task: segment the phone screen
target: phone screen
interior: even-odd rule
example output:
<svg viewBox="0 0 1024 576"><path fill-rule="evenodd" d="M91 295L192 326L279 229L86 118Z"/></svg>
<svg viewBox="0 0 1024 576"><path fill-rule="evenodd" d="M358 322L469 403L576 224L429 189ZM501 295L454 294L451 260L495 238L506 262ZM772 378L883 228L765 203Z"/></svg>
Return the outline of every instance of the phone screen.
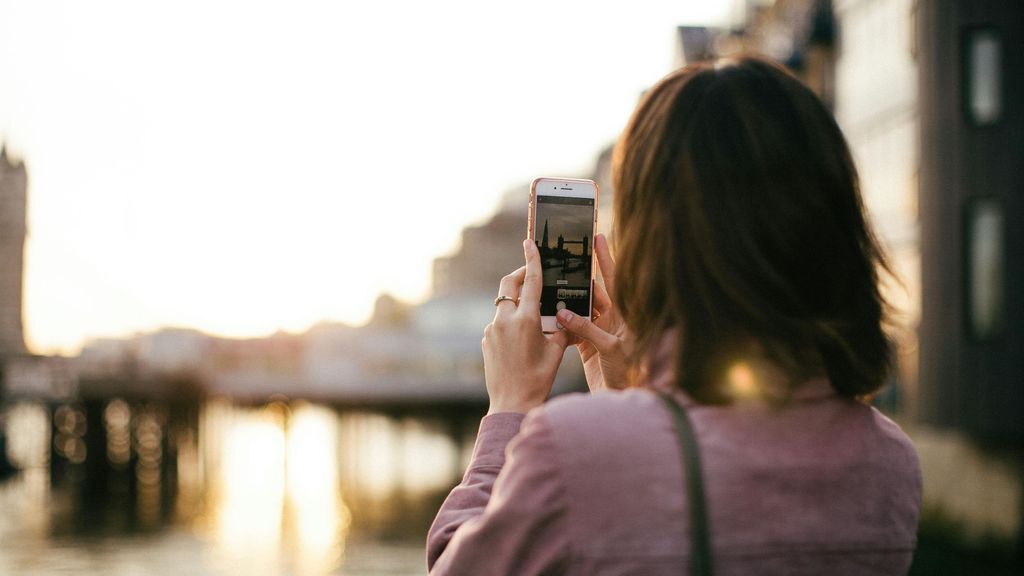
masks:
<svg viewBox="0 0 1024 576"><path fill-rule="evenodd" d="M594 199L544 195L538 195L536 199L535 238L542 261L543 283L540 308L542 316L553 316L564 307L577 314L590 317L590 313L594 216Z"/></svg>

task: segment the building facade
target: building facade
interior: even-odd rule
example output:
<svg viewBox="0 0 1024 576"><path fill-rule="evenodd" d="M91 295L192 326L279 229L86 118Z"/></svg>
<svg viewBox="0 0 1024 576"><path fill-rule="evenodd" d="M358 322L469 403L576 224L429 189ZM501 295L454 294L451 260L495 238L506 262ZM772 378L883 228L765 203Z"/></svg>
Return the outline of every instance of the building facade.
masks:
<svg viewBox="0 0 1024 576"><path fill-rule="evenodd" d="M1024 3L993 0L919 1L918 29L921 131L920 196L922 235L923 316L921 326L921 367L922 417L929 424L961 430L982 441L1024 447L1024 225L1024 59Z"/></svg>

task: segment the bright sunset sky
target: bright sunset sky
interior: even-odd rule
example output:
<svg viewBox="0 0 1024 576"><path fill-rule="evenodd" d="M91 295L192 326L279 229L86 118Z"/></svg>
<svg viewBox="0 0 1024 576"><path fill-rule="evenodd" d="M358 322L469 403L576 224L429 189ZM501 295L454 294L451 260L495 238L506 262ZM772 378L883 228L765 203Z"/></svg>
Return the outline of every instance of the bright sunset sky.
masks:
<svg viewBox="0 0 1024 576"><path fill-rule="evenodd" d="M431 259L456 250L462 227L488 219L503 192L538 175L579 175L591 167L596 153L618 135L642 91L671 69L677 24L722 24L735 15L732 1L512 2L108 1L0 0L0 139L27 162L29 173L29 238L26 251L25 324L29 348L40 353L74 353L89 337L124 336L165 326L185 326L227 336L256 336L279 330L303 330L321 320L364 322L382 290L416 303L429 295ZM393 251L385 266L363 251L370 243Z"/></svg>

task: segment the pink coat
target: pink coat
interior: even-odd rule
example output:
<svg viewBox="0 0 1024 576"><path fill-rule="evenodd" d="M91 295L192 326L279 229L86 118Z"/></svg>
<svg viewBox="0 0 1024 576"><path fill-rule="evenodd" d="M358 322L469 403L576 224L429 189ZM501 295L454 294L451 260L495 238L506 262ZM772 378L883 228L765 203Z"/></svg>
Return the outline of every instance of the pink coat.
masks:
<svg viewBox="0 0 1024 576"><path fill-rule="evenodd" d="M428 565L432 574L498 575L563 574L687 574L690 537L679 449L671 415L651 390L635 390L560 397L524 416L516 413L491 414L483 419L470 465L461 484L453 490L441 508L428 534ZM715 574L905 574L912 560L921 492L921 473L912 443L896 424L871 407L836 395L826 379L806 382L784 408L700 406L678 391L675 397L687 407L702 454Z"/></svg>

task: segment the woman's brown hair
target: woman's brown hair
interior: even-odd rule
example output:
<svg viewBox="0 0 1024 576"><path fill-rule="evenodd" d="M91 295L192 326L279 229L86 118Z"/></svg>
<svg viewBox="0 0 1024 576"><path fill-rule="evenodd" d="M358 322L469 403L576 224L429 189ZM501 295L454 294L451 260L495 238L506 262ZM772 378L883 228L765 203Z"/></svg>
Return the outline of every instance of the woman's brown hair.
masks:
<svg viewBox="0 0 1024 576"><path fill-rule="evenodd" d="M675 360L679 386L704 403L728 401L720 386L732 362L755 348L785 371L791 383L824 372L839 393L850 397L873 393L883 384L891 365L890 346L881 326L888 308L878 288L878 270L890 270L867 221L852 157L833 115L809 89L777 65L752 57L687 66L663 79L644 97L616 148L613 173L616 217L614 232L618 265L616 303L636 339L637 358L646 357L669 329L679 329Z"/></svg>

